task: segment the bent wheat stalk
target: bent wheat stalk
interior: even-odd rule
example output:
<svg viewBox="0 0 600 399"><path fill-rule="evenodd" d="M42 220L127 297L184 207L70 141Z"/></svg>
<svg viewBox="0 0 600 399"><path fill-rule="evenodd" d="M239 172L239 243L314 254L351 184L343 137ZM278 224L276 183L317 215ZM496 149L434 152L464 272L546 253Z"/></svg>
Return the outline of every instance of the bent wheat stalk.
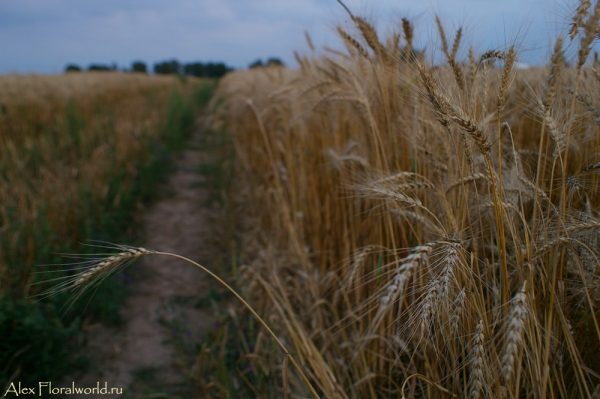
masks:
<svg viewBox="0 0 600 399"><path fill-rule="evenodd" d="M132 261L144 255L159 255L173 257L189 263L197 267L213 278L220 284L232 293L252 314L275 341L285 354L286 357L297 371L307 386L311 394L315 398L319 398L319 396L298 364L281 341L261 317L257 313L246 300L241 297L234 289L218 276L208 269L200 264L185 257L172 253L149 250L142 248L123 246L115 246L115 248L123 249L124 251L96 261L88 266L87 270L84 271L68 281L43 293L42 296L50 295L65 290L77 290L86 291L89 286L106 277L107 275L117 271L124 264L128 264Z"/></svg>

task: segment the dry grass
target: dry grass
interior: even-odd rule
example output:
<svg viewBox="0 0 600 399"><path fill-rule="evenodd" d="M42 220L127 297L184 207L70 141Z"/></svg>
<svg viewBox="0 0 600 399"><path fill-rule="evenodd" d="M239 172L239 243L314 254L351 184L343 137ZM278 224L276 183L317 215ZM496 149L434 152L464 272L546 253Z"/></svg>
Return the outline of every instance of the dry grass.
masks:
<svg viewBox="0 0 600 399"><path fill-rule="evenodd" d="M268 322L289 344L323 397L473 397L592 398L600 379L600 301L598 164L600 143L596 113L600 102L597 65L584 67L589 49L581 48L575 69L562 65L562 39L556 44L549 68L515 71L516 48L489 51L478 57L471 49L468 63L457 61L462 30L458 31L450 48L438 19L447 65L433 68L420 57L408 57L392 44L402 36L412 42L413 28L407 20L384 46L368 21L352 16L357 31L338 30L348 53L302 59L300 71L272 68L232 73L221 82L220 93L225 99L222 115L234 134L239 164L236 192L239 197L244 260L242 283L253 304L269 317ZM583 2L573 23L581 45L590 47L590 30L597 25L597 13ZM298 392L306 392L300 380L290 375L287 382Z"/></svg>

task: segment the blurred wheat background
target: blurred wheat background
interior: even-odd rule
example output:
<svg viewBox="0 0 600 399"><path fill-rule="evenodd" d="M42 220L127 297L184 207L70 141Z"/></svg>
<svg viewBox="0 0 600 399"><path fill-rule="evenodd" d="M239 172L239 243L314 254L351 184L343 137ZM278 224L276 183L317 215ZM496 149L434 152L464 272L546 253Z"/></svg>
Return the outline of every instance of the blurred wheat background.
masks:
<svg viewBox="0 0 600 399"><path fill-rule="evenodd" d="M389 37L380 38L374 25L349 11L351 28L337 27L347 48L297 56L298 71L275 67L231 73L222 80L217 93L225 100L217 115L232 133L237 159L232 194L236 199L241 245L240 287L263 314L306 369L318 390L326 398L406 397L533 398L593 398L600 396L600 291L598 198L600 161L599 111L600 63L590 53L597 34L600 6L582 0L572 19L571 31L556 41L546 68L518 69L518 50L514 45L481 53L461 41L462 29L448 32L437 18L443 64L431 62L429 55L413 48L414 25L406 18ZM252 365L270 375L282 364L265 334L259 334ZM566 64L565 47L577 47L576 60ZM306 392L301 380L290 375L293 392Z"/></svg>

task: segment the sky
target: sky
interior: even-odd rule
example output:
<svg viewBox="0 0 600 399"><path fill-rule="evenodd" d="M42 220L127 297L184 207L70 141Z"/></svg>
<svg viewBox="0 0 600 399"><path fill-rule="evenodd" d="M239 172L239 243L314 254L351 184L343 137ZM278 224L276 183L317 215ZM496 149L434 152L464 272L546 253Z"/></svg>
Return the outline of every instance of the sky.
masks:
<svg viewBox="0 0 600 399"><path fill-rule="evenodd" d="M280 58L288 66L295 67L294 50L303 55L310 52L303 32L307 31L318 49L324 46L340 49L344 46L335 33L335 25L341 25L351 32L352 25L344 9L334 0L112 0L92 1L70 0L0 0L0 73L61 73L67 64L73 63L86 68L91 64L117 64L120 68L129 67L133 61L142 60L150 66L159 61L177 59L182 62L201 61L223 62L235 68L244 68L257 59ZM576 6L576 1L564 0L345 0L344 2L355 15L366 17L377 26L380 37L386 37L399 23L402 17L407 17L416 27L416 46L431 55L439 53L439 41L433 18L438 14L450 38L458 27L463 27L465 40L460 53L464 58L471 43L479 54L491 49L505 49L512 44L518 44L521 63L537 65L546 64L553 41L560 32L565 32L569 17ZM573 44L569 54L575 54Z"/></svg>

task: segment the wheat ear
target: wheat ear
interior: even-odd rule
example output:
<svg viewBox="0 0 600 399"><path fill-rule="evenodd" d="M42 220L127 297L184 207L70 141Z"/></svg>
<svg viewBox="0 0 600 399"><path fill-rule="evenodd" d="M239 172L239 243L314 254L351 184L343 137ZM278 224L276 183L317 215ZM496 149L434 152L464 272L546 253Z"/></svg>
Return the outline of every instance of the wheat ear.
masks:
<svg viewBox="0 0 600 399"><path fill-rule="evenodd" d="M589 164L583 167L582 170L584 172L589 172L594 171L600 169L600 162L596 162L598 163Z"/></svg>
<svg viewBox="0 0 600 399"><path fill-rule="evenodd" d="M145 254L153 253L153 251L149 251L144 248L133 248L126 251L127 252L122 252L116 255L111 256L81 274L79 278L73 283L73 288L80 286L91 280L97 280L100 275L106 275L120 266L126 263L134 260Z"/></svg>
<svg viewBox="0 0 600 399"><path fill-rule="evenodd" d="M516 54L515 47L511 46L506 56L504 69L503 69L500 87L498 96L497 101L497 107L498 117L500 117L500 114L504 108L507 98L508 89L511 84L514 77L514 64L516 60Z"/></svg>
<svg viewBox="0 0 600 399"><path fill-rule="evenodd" d="M363 266L368 255L374 251L376 247L373 245L368 245L360 252L354 261L350 270L346 283L346 291L349 291L351 285L357 273Z"/></svg>
<svg viewBox="0 0 600 399"><path fill-rule="evenodd" d="M544 109L550 109L556 95L557 91L559 77L560 77L564 68L564 53L562 49L563 43L562 36L559 36L555 44L554 50L551 59L551 68L550 73L547 78L547 90L545 98L543 102Z"/></svg>
<svg viewBox="0 0 600 399"><path fill-rule="evenodd" d="M462 37L462 27L460 27L457 32L453 44L450 54L447 54L448 61L454 74L455 80L460 89L464 91L465 85L464 80L464 76L461 69L459 64L456 61L456 56L460 45L460 41Z"/></svg>
<svg viewBox="0 0 600 399"><path fill-rule="evenodd" d="M526 301L527 297L525 292L526 282L525 282L520 292L515 295L511 301L512 305L507 327L505 351L502 360L502 373L504 378L507 383L512 380L515 370L519 349L522 346L527 312L526 305Z"/></svg>
<svg viewBox="0 0 600 399"><path fill-rule="evenodd" d="M395 299L396 299L411 275L415 267L416 267L420 264L425 264L433 249L434 242L412 248L413 253L404 258L400 261L401 265L394 270L394 277L388 285L386 289L386 294L381 298L380 305L380 312L386 309L389 304L393 303Z"/></svg>
<svg viewBox="0 0 600 399"><path fill-rule="evenodd" d="M596 36L596 31L598 27L598 22L600 19L600 2L597 2L594 7L593 14L589 15L588 19L585 23L584 28L584 34L581 38L580 43L580 47L578 55L578 60L577 69L580 70L583 65L584 65L591 50L591 46Z"/></svg>
<svg viewBox="0 0 600 399"><path fill-rule="evenodd" d="M384 51L383 47L380 42L377 34L373 26L364 19L359 17L354 17L353 19L362 35L368 45L374 52L378 57L384 57Z"/></svg>
<svg viewBox="0 0 600 399"><path fill-rule="evenodd" d="M464 309L466 300L466 292L464 286L457 296L454 302L454 309L450 318L450 324L452 333L455 334L458 332L460 322L460 318Z"/></svg>
<svg viewBox="0 0 600 399"><path fill-rule="evenodd" d="M342 29L341 27L337 27L338 34L340 35L349 48L352 47L356 49L360 55L367 59L369 59L369 55L365 48L355 39L349 34Z"/></svg>
<svg viewBox="0 0 600 399"><path fill-rule="evenodd" d="M437 312L436 306L438 301L440 286L440 281L437 279L432 280L427 287L427 293L423 301L420 316L420 324L421 336L423 336L430 331L432 319L436 316Z"/></svg>
<svg viewBox="0 0 600 399"><path fill-rule="evenodd" d="M483 320L480 320L476 327L475 333L473 337L473 348L471 356L471 371L469 385L469 397L473 399L477 399L481 398L485 387L485 380L483 370L485 366L484 359L485 352L484 351L484 329Z"/></svg>
<svg viewBox="0 0 600 399"><path fill-rule="evenodd" d="M587 14L589 9L591 5L591 0L580 0L579 5L572 19L571 27L569 32L571 41L573 40L577 34L580 27L584 27L584 19Z"/></svg>
<svg viewBox="0 0 600 399"><path fill-rule="evenodd" d="M435 19L436 25L438 29L438 33L440 37L441 42L442 50L445 55L449 54L448 49L448 43L444 28L438 15L435 15Z"/></svg>

